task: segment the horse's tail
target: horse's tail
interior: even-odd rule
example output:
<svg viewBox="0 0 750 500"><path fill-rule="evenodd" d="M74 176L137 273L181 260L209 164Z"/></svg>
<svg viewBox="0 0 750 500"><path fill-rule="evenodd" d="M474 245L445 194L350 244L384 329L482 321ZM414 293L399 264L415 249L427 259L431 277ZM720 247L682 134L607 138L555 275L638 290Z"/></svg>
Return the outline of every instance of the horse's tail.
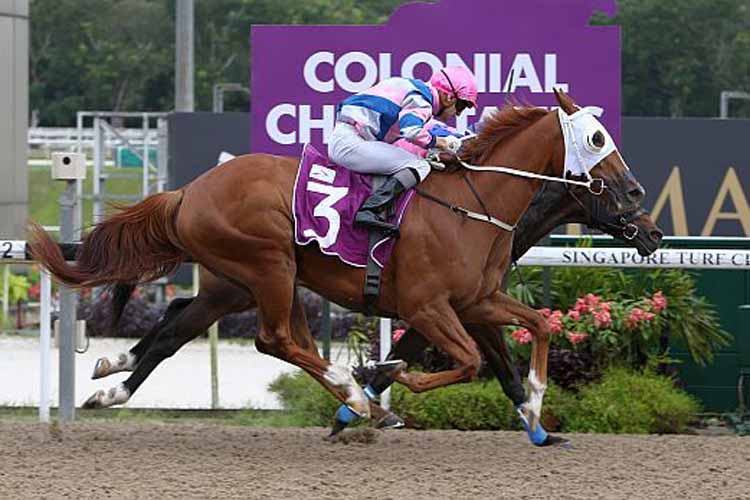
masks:
<svg viewBox="0 0 750 500"><path fill-rule="evenodd" d="M111 298L111 305L112 311L109 327L111 332L115 332L126 307L136 286L135 284L127 283L116 283L110 288Z"/></svg>
<svg viewBox="0 0 750 500"><path fill-rule="evenodd" d="M175 225L175 221L183 196L181 191L171 191L151 196L139 203L121 210L98 224L82 240L76 255L76 265L66 263L57 243L36 222L30 225L29 249L32 256L51 272L60 281L74 287L91 287L117 283L136 284L151 281L171 273L187 258L186 252L181 248Z"/></svg>

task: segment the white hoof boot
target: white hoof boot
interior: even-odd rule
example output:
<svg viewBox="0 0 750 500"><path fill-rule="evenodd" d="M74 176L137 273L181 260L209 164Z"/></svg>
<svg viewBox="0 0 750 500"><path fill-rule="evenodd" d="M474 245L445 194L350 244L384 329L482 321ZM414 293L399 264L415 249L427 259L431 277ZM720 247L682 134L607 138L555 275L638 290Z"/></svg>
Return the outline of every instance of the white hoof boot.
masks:
<svg viewBox="0 0 750 500"><path fill-rule="evenodd" d="M529 394L527 405L528 414L527 414L531 430L535 431L541 417L543 397L547 386L540 381L534 369L531 369L528 376Z"/></svg>
<svg viewBox="0 0 750 500"><path fill-rule="evenodd" d="M370 411L369 402L363 390L352 376L348 368L341 366L331 364L325 374L325 379L332 385L346 391L348 396L346 400L347 405L362 418L370 418Z"/></svg>
<svg viewBox="0 0 750 500"><path fill-rule="evenodd" d="M92 379L97 379L116 373L124 371L133 371L136 359L132 353L128 352L129 353L122 353L112 360L108 358L104 357L97 360L92 376Z"/></svg>
<svg viewBox="0 0 750 500"><path fill-rule="evenodd" d="M130 397L130 393L122 383L106 391L100 390L93 394L82 406L82 408L87 409L106 408L115 405L123 404L128 401Z"/></svg>

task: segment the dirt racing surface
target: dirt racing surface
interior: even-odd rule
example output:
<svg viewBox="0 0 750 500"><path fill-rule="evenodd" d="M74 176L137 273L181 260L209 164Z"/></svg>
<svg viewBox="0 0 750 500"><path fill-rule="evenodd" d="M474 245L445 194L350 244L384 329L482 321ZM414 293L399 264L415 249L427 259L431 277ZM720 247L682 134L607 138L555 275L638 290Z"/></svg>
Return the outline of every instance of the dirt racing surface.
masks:
<svg viewBox="0 0 750 500"><path fill-rule="evenodd" d="M506 432L414 431L351 431L349 443L325 443L323 429L265 429L204 424L163 424L81 423L58 428L45 425L0 421L0 499L42 498L95 498L144 499L183 498L304 499L435 499L500 498L525 499L750 499L750 437L567 435L573 448L533 448L522 433Z"/></svg>

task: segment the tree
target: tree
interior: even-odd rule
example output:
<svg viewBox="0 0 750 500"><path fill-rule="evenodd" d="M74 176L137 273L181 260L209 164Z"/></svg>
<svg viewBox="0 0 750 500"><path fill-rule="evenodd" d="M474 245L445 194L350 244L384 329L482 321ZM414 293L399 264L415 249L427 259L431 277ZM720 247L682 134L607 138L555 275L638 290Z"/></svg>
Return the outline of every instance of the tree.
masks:
<svg viewBox="0 0 750 500"><path fill-rule="evenodd" d="M619 0L619 11L612 20L600 15L594 17L593 24L616 24L622 27L623 99L624 114L638 116L714 116L718 114L720 91L725 90L750 90L750 3L730 0Z"/></svg>
<svg viewBox="0 0 750 500"><path fill-rule="evenodd" d="M41 124L69 126L75 123L75 112L82 109L164 111L172 110L174 99L174 24L175 0L31 0L31 38L30 95L32 109L39 109ZM616 24L622 27L623 95L623 114L634 116L717 116L721 90L750 90L750 2L730 0L619 0L619 13L612 19L596 14L593 24ZM408 0L195 0L195 88L196 110L211 110L212 88L215 83L237 82L248 85L251 68L249 38L252 24L376 24L384 22L394 9ZM247 110L247 96L230 94L225 103L226 110ZM733 104L732 116L750 116L750 103Z"/></svg>

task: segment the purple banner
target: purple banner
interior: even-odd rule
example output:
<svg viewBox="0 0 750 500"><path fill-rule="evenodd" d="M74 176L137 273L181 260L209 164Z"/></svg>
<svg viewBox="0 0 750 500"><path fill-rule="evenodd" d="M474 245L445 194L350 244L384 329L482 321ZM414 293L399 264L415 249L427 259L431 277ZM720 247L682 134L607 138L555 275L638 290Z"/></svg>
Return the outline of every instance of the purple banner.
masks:
<svg viewBox="0 0 750 500"><path fill-rule="evenodd" d="M618 144L620 135L620 32L617 26L589 26L589 20L596 10L613 16L617 8L614 0L443 0L437 4L411 3L398 8L383 26L286 26L258 25L251 28L252 77L251 82L251 151L298 156L304 143L309 142L324 150L334 122L336 104L351 94L365 90L384 78L402 76L428 80L433 70L447 64L464 64L476 75L479 88L478 109L465 111L455 124L460 130L501 105L511 96L523 103L548 107L556 106L553 88L565 90L581 105L595 105L606 109L602 120Z"/></svg>

